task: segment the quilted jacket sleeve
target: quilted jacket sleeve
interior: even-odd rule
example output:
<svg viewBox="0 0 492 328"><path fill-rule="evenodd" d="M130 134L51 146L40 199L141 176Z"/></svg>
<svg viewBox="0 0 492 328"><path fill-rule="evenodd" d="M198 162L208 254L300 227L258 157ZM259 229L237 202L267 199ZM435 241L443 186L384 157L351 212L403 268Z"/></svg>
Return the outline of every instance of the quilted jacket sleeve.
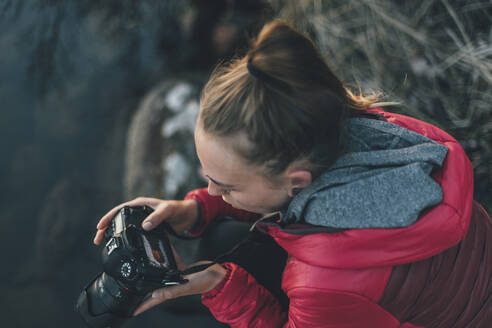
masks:
<svg viewBox="0 0 492 328"><path fill-rule="evenodd" d="M227 269L227 273L222 282L211 291L202 295L202 303L207 306L216 319L233 327L281 327L286 322L287 314L283 312L279 303L267 289L257 283L254 277L239 266L233 263L224 263L223 266Z"/></svg>
<svg viewBox="0 0 492 328"><path fill-rule="evenodd" d="M202 188L191 191L186 195L185 199L193 199L197 201L200 211L198 225L193 228L190 232L192 236L197 236L201 235L211 221L212 222L216 217L223 217L228 216L238 220L252 222L258 219L261 215L243 210L236 209L222 200L221 196L212 196L208 193L207 188Z"/></svg>
<svg viewBox="0 0 492 328"><path fill-rule="evenodd" d="M288 292L290 303L288 312L283 311L277 300L247 272L236 264L230 263L223 264L227 269L227 275L219 285L211 291L202 295L202 303L206 305L217 320L227 324L234 328L239 327L310 327L377 328L395 328L408 326L401 326L398 320L375 303L362 296L345 292L310 288L297 288Z"/></svg>

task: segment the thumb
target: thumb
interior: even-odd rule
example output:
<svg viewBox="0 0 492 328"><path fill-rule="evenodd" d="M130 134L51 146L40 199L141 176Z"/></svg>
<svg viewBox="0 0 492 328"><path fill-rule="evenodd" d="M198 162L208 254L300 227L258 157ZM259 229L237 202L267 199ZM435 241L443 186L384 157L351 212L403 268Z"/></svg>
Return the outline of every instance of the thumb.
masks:
<svg viewBox="0 0 492 328"><path fill-rule="evenodd" d="M153 229L160 224L165 220L171 216L172 216L174 211L174 207L172 203L165 201L158 205L155 209L142 223L142 228L147 231Z"/></svg>

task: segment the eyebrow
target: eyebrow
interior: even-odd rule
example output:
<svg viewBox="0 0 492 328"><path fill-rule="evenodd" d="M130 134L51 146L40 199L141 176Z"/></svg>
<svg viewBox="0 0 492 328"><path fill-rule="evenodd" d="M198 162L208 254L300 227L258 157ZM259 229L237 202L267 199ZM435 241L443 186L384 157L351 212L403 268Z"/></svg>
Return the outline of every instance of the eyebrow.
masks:
<svg viewBox="0 0 492 328"><path fill-rule="evenodd" d="M209 179L215 184L221 187L230 188L234 187L234 185L225 184L217 181L210 177L211 176L205 175L208 179Z"/></svg>

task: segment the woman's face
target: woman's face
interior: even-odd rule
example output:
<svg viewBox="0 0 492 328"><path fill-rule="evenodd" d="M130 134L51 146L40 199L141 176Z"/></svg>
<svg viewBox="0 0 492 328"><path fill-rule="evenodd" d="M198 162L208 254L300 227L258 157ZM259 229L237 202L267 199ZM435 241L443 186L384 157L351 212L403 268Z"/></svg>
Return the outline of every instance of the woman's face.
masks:
<svg viewBox="0 0 492 328"><path fill-rule="evenodd" d="M208 191L210 195L217 196L221 195L223 200L236 208L256 213L265 214L282 209L288 203L290 199L285 178L281 175L279 179L276 179L274 184L261 175L258 168L247 164L241 157L232 150L232 143L248 142L245 135L239 134L229 138L223 138L214 136L203 131L198 123L195 132L195 142L197 154L203 168L203 172L208 180Z"/></svg>

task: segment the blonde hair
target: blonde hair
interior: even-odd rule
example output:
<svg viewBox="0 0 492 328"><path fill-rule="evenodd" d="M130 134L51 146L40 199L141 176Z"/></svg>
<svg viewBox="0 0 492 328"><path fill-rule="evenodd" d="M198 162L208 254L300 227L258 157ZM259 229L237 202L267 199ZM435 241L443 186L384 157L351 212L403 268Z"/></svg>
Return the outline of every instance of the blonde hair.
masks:
<svg viewBox="0 0 492 328"><path fill-rule="evenodd" d="M313 166L314 175L325 169L334 162L341 149L341 131L345 117L361 114L380 100L380 94L376 93L368 96L356 95L345 86L330 70L313 41L308 37L297 31L287 22L276 20L265 25L245 56L220 65L215 69L201 93L199 123L205 132L218 136L227 137L242 131L246 134L253 147L236 147L235 151L251 164L264 167L266 175L276 175L284 171L291 162L301 159L307 159Z"/></svg>

